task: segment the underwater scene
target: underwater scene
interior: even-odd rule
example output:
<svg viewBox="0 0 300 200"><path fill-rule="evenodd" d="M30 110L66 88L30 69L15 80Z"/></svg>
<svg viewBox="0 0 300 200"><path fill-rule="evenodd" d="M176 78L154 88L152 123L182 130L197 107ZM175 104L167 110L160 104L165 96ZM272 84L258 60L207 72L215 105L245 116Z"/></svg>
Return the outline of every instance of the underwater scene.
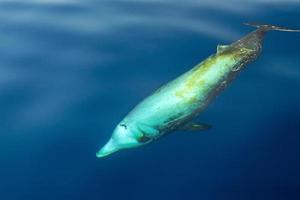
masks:
<svg viewBox="0 0 300 200"><path fill-rule="evenodd" d="M0 200L169 200L300 200L300 31L300 0L102 0L0 0Z"/></svg>

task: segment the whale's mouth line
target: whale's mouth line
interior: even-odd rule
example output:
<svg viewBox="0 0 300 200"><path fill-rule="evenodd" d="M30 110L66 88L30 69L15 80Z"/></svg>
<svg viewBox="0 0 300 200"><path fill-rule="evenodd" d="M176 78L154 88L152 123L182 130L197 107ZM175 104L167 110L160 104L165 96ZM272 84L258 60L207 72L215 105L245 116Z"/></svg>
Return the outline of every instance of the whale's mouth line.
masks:
<svg viewBox="0 0 300 200"><path fill-rule="evenodd" d="M112 139L107 142L109 143L107 143L96 153L96 157L100 158L105 157L111 154L120 150L121 148L116 145L116 144Z"/></svg>
<svg viewBox="0 0 300 200"><path fill-rule="evenodd" d="M96 157L101 158L105 157L113 153L115 152L103 153L99 152L101 153L97 152L96 155Z"/></svg>
<svg viewBox="0 0 300 200"><path fill-rule="evenodd" d="M121 149L116 149L109 151L103 151L102 149L96 153L96 155L98 158L102 158L112 154L120 150Z"/></svg>

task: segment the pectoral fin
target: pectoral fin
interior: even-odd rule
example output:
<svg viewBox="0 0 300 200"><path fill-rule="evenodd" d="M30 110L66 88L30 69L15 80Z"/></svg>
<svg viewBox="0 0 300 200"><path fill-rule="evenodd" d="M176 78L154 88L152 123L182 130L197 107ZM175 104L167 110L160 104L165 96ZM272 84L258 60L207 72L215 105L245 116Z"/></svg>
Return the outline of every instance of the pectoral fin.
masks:
<svg viewBox="0 0 300 200"><path fill-rule="evenodd" d="M203 123L197 123L191 122L189 123L188 123L180 127L179 130L190 131L200 131L207 130L211 128L211 125Z"/></svg>

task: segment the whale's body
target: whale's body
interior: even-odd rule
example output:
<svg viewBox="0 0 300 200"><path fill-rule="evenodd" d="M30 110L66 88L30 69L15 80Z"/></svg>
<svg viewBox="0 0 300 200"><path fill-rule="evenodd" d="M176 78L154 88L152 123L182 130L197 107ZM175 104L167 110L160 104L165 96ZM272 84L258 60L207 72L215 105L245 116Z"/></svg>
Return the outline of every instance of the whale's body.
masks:
<svg viewBox="0 0 300 200"><path fill-rule="evenodd" d="M203 130L208 128L208 125L191 122L191 120L201 113L217 94L224 89L245 66L256 59L261 51L263 38L266 31L271 30L276 30L291 31L293 30L267 25L261 25L254 31L250 33L241 39L227 46L219 45L216 53L212 55L202 62L187 72L170 82L160 88L136 106L118 125L109 141L97 154L98 157L103 157L121 149L136 147L150 142L159 138L164 135L179 129L194 130Z"/></svg>
<svg viewBox="0 0 300 200"><path fill-rule="evenodd" d="M251 49L241 48L238 49L233 47L228 46L226 50L221 51L211 56L187 72L167 84L163 86L135 107L124 120L123 123L133 122L146 124L149 126L159 129L159 136L174 129L198 115L210 102L235 76L247 63L251 61L257 56L260 49L260 45Z"/></svg>

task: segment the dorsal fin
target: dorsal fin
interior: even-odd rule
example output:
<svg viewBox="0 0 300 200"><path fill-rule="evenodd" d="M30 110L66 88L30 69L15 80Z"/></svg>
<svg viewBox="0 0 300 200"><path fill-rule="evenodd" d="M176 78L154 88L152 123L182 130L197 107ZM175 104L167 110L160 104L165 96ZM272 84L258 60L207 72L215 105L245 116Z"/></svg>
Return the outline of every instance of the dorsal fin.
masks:
<svg viewBox="0 0 300 200"><path fill-rule="evenodd" d="M221 53L225 51L229 46L230 45L220 45L220 43L217 47L217 53Z"/></svg>

